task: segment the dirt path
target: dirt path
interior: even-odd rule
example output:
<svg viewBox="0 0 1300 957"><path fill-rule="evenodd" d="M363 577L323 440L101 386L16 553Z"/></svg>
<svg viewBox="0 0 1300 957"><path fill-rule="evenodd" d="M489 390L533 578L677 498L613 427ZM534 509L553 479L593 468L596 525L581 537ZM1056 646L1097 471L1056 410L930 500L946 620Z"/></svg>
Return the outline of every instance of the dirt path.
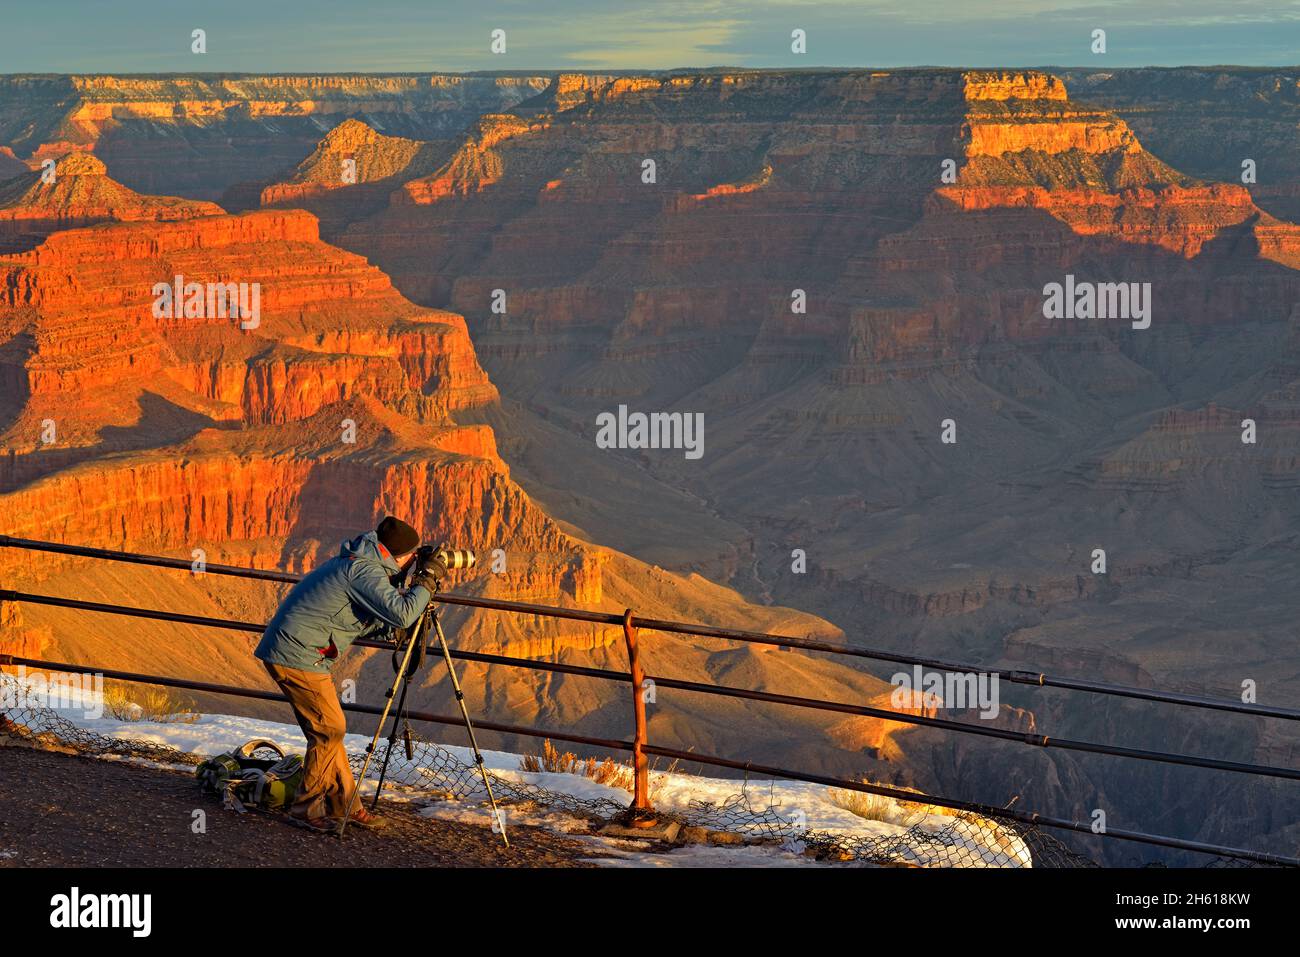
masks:
<svg viewBox="0 0 1300 957"><path fill-rule="evenodd" d="M511 866L555 867L588 866L578 858L595 856L591 847L534 827L518 826L510 831L511 847L508 851L487 827L422 818L402 804L380 804L389 825L382 833L351 828L344 839L308 832L275 815L252 812L241 814L223 809L218 800L201 794L192 776L120 762L0 745L0 867L93 866L284 866L307 867L376 866L392 867ZM206 833L194 834L191 829L196 809L206 812Z"/></svg>

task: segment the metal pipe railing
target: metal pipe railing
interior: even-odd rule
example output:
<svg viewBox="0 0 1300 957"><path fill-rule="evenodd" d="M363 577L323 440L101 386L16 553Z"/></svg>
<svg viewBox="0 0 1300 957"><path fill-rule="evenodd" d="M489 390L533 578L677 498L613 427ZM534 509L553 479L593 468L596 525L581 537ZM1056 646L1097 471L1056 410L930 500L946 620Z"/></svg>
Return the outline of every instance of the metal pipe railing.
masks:
<svg viewBox="0 0 1300 957"><path fill-rule="evenodd" d="M945 672L990 674L1014 683L1038 687L1050 687L1273 718L1300 720L1300 709L1283 708L1190 694L1049 675L1031 670L997 668L912 655L880 649L741 630L720 628L703 624L634 617L631 624L638 629L771 645L844 656L912 665ZM169 568L192 572L191 563L183 559L41 541L0 535L0 546ZM622 627L624 615L443 593L438 596L443 603ZM216 564L205 564L204 573L293 584L302 576L290 573Z"/></svg>
<svg viewBox="0 0 1300 957"><path fill-rule="evenodd" d="M277 692L216 683L108 669L65 662L58 662L0 653L0 666L15 666L20 665L54 671L96 675L107 679L149 684L201 692L288 703L288 698ZM566 742L631 752L632 742L577 734L561 731L552 731L475 719L475 727L503 733L553 739ZM464 728L463 718L409 710L405 713L419 720ZM382 713L382 706L340 702L340 707L346 711L377 716Z"/></svg>
<svg viewBox="0 0 1300 957"><path fill-rule="evenodd" d="M634 732L634 743L632 760L634 775L634 797L629 817L633 820L646 817L651 810L648 794L648 761L644 749L647 742L647 726L645 704L646 677L640 662L638 639L638 630L632 625L633 617L631 608L624 611L623 630L629 663L629 676L632 692Z"/></svg>
<svg viewBox="0 0 1300 957"><path fill-rule="evenodd" d="M1300 866L1300 859L1251 851L1122 829L1109 828L1100 832L1094 830L1093 825L1031 812L1025 812L928 795L920 796L915 793L880 785L858 783L851 787L843 779L776 768L751 762L743 762L648 744L644 750L649 754L684 761L694 760L704 764L828 786L879 794L896 800L942 807L974 813L994 818L1008 818L1033 826L1045 826L1112 838L1230 857L1283 866Z"/></svg>
<svg viewBox="0 0 1300 957"><path fill-rule="evenodd" d="M1300 867L1300 858L1290 857L1122 829L1095 832L1091 823L1083 823L1041 814L917 793L892 787L740 761L717 756L646 744L643 752L682 761L884 796L892 799L1016 821L1031 826L1044 826L1117 839L1280 866ZM270 691L122 671L0 653L0 666L21 665L53 671L99 675L105 678L256 699L288 702L284 696ZM635 748L635 743L477 720L476 727L529 737L546 738L629 752ZM407 715L417 720L463 727L461 718L408 710ZM343 710L373 715L383 712L380 706L344 703Z"/></svg>
<svg viewBox="0 0 1300 957"><path fill-rule="evenodd" d="M1025 684L1051 686L1271 717L1300 718L1300 710L1273 708L1160 691L1050 677L1032 672L991 669L812 640L638 617L628 608L621 616L609 613L439 593L440 602L545 617L621 626L628 654L629 671L623 672L477 652L453 651L451 656L464 660L629 682L633 695L634 738L628 743L556 732L545 732L497 723L480 723L489 730L549 737L558 740L631 750L634 775L630 820L648 820L652 811L648 795L648 753L711 763L707 756L650 746L647 739L644 694L647 681L668 688L876 718L889 721L986 736L1041 747L1053 747L1165 763L1300 780L1298 770L1077 741L859 705L646 675L640 663L638 635L641 628L912 664L954 672L982 671ZM0 599L256 633L263 632L263 624L3 590ZM0 547L15 547L194 572L186 560L0 536ZM300 575L223 565L204 565L203 572L289 584L300 580ZM1006 815L1005 811L936 798L918 802ZM863 784L855 788L915 802L916 794ZM229 686L169 679L176 686L227 693ZM761 769L782 777L820 782L824 779L782 769ZM712 760L718 767L759 768L721 758ZM362 647L391 648L392 644L364 639L356 643ZM428 714L427 721L457 724L457 719ZM122 679L160 682L160 676L136 676ZM1177 839L1145 837L1172 847ZM351 706L351 710L372 713L366 706ZM1033 822L1044 823L1043 817L1033 814ZM1058 820L1054 826L1074 826Z"/></svg>
<svg viewBox="0 0 1300 957"><path fill-rule="evenodd" d="M1300 770L1236 762L1198 756L1123 747L1073 740L861 705L647 675L640 668L636 629L625 623L625 635L631 668L628 673L473 652L451 651L453 658L539 670L560 672L631 683L633 690L633 713L636 735L634 740L644 744L647 739L643 690L647 677L658 686L704 694L746 699L828 712L843 713L954 732L994 738L1037 747L1048 747L1177 765L1296 780L1300 780ZM265 624L213 618L5 590L0 590L0 601L25 602L262 634ZM392 650L392 644L363 638L355 642L356 646ZM646 783L646 761L633 762L639 784ZM648 798L636 808L648 810ZM635 621L628 611L624 622ZM439 651L434 645L429 647L430 652Z"/></svg>

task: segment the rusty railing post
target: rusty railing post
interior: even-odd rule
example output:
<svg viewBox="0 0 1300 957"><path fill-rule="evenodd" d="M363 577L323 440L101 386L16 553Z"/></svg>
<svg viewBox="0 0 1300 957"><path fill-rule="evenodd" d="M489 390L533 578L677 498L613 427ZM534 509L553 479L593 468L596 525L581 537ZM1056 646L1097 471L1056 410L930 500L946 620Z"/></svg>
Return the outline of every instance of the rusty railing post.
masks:
<svg viewBox="0 0 1300 957"><path fill-rule="evenodd" d="M633 614L631 608L624 610L623 627L628 656L633 696L634 732L633 743L634 796L627 815L628 821L635 826L650 827L655 823L648 793L648 759L643 750L647 740L645 703L643 689L645 675L639 660L638 631L632 624Z"/></svg>

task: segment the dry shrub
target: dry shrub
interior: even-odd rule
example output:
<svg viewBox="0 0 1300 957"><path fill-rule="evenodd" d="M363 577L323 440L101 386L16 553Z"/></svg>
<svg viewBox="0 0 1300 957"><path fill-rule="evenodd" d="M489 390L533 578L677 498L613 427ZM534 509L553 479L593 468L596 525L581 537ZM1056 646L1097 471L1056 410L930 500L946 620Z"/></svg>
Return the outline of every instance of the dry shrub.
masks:
<svg viewBox="0 0 1300 957"><path fill-rule="evenodd" d="M984 843L1014 859L1025 855L1023 840L1013 827L1002 821L962 810L897 799L871 793L829 787L827 796L831 803L867 820L874 820L909 827L917 823L929 813L954 818L984 834ZM924 795L919 789L899 785L887 785L893 789ZM874 783L863 777L862 784Z"/></svg>
<svg viewBox="0 0 1300 957"><path fill-rule="evenodd" d="M910 826L929 813L952 814L950 809L893 798L873 793L839 788L828 788L828 798L831 803L865 819ZM894 789L924 795L919 789L896 785L887 785ZM862 784L875 784L864 777ZM899 809L903 810L903 820L899 820Z"/></svg>
<svg viewBox="0 0 1300 957"><path fill-rule="evenodd" d="M548 739L544 739L542 756L524 755L520 764L520 770L530 772L568 773L586 777L600 784L605 784L631 791L634 783L633 768L607 757L599 761L593 757L583 759L570 752L559 752Z"/></svg>
<svg viewBox="0 0 1300 957"><path fill-rule="evenodd" d="M104 709L119 720L188 723L197 722L199 715L195 712L193 701L178 694L172 689L160 686L135 684L120 682L104 682Z"/></svg>
<svg viewBox="0 0 1300 957"><path fill-rule="evenodd" d="M586 777L598 783L618 788L633 793L635 784L635 774L630 762L620 762L608 757L601 760L591 757L583 759L570 752L559 752L548 739L544 739L542 755L523 755L520 764L520 770L526 772L568 773ZM662 788L663 779L652 772L650 776L650 796L652 800ZM674 761L664 773L672 773L676 770L678 761Z"/></svg>

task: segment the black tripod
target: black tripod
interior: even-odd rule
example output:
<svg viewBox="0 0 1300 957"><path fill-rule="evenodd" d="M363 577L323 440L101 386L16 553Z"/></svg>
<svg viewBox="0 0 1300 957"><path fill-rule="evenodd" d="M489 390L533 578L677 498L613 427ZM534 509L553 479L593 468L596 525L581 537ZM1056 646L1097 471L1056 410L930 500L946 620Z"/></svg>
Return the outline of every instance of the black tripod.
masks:
<svg viewBox="0 0 1300 957"><path fill-rule="evenodd" d="M423 661L426 648L424 642L430 623L437 638L452 684L479 772L491 803L493 818L507 848L509 843L504 820L495 798L446 640L433 599L409 631L403 655L393 685L387 692L386 702L374 736L367 748L362 770L339 830L340 838L344 833L360 795L360 784L365 778L395 696L398 702L372 808L377 806L391 756L401 731L408 760L414 759L409 723L406 717L405 704L411 678L417 673ZM435 595L439 587L435 582L433 589Z"/></svg>

